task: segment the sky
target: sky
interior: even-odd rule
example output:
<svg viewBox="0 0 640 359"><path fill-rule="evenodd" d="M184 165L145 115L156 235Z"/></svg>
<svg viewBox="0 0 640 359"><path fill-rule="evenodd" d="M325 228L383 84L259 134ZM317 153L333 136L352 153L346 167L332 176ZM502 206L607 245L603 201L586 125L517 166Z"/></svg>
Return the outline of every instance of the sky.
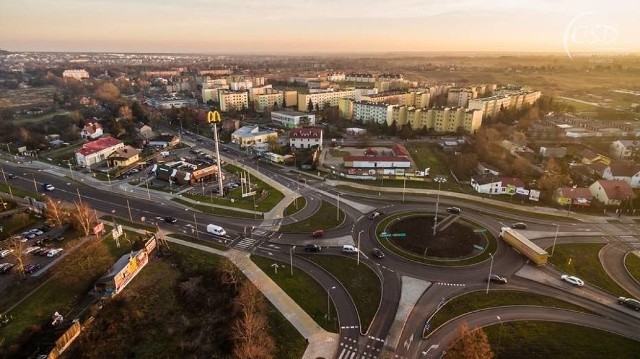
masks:
<svg viewBox="0 0 640 359"><path fill-rule="evenodd" d="M520 52L554 52L571 54L597 52L640 53L640 41L636 37L640 32L640 2L632 0L455 0L171 0L0 0L0 49L15 51L208 53L252 53L257 54L419 52L457 51Z"/></svg>

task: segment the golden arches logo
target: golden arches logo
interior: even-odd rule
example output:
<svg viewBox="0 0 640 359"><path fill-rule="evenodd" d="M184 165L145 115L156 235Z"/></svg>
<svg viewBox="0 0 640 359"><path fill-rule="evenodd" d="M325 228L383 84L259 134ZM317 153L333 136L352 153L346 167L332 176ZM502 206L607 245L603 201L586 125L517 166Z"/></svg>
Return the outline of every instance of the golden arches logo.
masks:
<svg viewBox="0 0 640 359"><path fill-rule="evenodd" d="M221 122L221 118L220 115L218 111L209 111L207 115L207 122L210 123L219 123Z"/></svg>

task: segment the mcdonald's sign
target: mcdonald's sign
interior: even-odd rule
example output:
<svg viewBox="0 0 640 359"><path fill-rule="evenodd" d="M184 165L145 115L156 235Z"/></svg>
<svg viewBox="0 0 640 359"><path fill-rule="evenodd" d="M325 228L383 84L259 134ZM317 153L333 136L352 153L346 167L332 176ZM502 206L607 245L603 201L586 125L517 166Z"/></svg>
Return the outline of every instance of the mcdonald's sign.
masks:
<svg viewBox="0 0 640 359"><path fill-rule="evenodd" d="M207 122L210 123L219 123L221 122L221 118L219 112L217 111L209 111L207 115Z"/></svg>

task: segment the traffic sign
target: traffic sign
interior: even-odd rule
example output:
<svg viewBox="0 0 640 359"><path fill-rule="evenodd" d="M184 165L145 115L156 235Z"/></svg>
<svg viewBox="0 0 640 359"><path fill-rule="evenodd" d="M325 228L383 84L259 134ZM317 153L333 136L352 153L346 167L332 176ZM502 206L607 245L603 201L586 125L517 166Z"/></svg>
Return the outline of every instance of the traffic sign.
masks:
<svg viewBox="0 0 640 359"><path fill-rule="evenodd" d="M393 233L392 236L395 237L406 237L406 233Z"/></svg>

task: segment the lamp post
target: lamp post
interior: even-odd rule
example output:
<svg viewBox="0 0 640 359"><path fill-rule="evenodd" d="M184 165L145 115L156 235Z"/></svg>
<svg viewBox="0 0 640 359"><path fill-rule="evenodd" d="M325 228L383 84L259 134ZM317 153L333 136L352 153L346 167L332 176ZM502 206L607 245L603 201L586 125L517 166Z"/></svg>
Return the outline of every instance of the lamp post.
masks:
<svg viewBox="0 0 640 359"><path fill-rule="evenodd" d="M436 210L434 220L433 232L433 236L436 236L437 226L438 217L439 201L440 192L441 184L445 182L446 182L446 178L441 176L439 176L434 179L438 184L437 200L436 205Z"/></svg>
<svg viewBox="0 0 640 359"><path fill-rule="evenodd" d="M151 200L150 194L148 181L148 177L147 177L145 182L146 184L146 188L148 196L148 199Z"/></svg>
<svg viewBox="0 0 640 359"><path fill-rule="evenodd" d="M364 232L364 230L362 230L358 232L357 243L357 251L358 249L357 256L357 265L359 265L360 259L360 240L362 232Z"/></svg>
<svg viewBox="0 0 640 359"><path fill-rule="evenodd" d="M553 243L551 252L550 257L553 257L555 247L558 236L559 228L559 224L553 224L556 226L556 230Z"/></svg>
<svg viewBox="0 0 640 359"><path fill-rule="evenodd" d="M33 173L29 172L27 172L28 174L32 176L33 183L36 195L37 197L39 194L36 181L35 179L35 175Z"/></svg>
<svg viewBox="0 0 640 359"><path fill-rule="evenodd" d="M336 288L337 287L333 286L332 287L327 289L327 321L331 320L330 319L330 290L332 290Z"/></svg>
<svg viewBox="0 0 640 359"><path fill-rule="evenodd" d="M496 358L498 358L500 347L501 337L502 325L503 323L500 317L501 316L496 316L500 323L499 331L499 335L498 342L496 350Z"/></svg>
<svg viewBox="0 0 640 359"><path fill-rule="evenodd" d="M296 246L294 245L290 250L290 274L292 277L293 273L293 259L292 255L294 250L295 250Z"/></svg>
<svg viewBox="0 0 640 359"><path fill-rule="evenodd" d="M70 175L71 173L72 180L75 180L74 175L73 168L72 170L72 165L70 160L67 160L68 166L70 170Z"/></svg>
<svg viewBox="0 0 640 359"><path fill-rule="evenodd" d="M339 221L340 217L340 193L338 193L337 196L337 219L335 220Z"/></svg>
<svg viewBox="0 0 640 359"><path fill-rule="evenodd" d="M492 253L489 253L491 258L490 265L489 274L487 280L487 284L486 293L487 295L489 291L489 287L491 280L490 282L491 277L493 262L493 260L494 258Z"/></svg>
<svg viewBox="0 0 640 359"><path fill-rule="evenodd" d="M7 181L5 173L3 167L0 167L0 169L2 173L3 179L9 191L9 192L10 195L13 201L14 197L14 196L12 192L12 188L11 187Z"/></svg>
<svg viewBox="0 0 640 359"><path fill-rule="evenodd" d="M199 240L198 223L197 225L196 213L194 212L193 214L195 229L197 239Z"/></svg>
<svg viewBox="0 0 640 359"><path fill-rule="evenodd" d="M403 179L403 187L402 202L405 203L405 199L406 185L406 173Z"/></svg>

